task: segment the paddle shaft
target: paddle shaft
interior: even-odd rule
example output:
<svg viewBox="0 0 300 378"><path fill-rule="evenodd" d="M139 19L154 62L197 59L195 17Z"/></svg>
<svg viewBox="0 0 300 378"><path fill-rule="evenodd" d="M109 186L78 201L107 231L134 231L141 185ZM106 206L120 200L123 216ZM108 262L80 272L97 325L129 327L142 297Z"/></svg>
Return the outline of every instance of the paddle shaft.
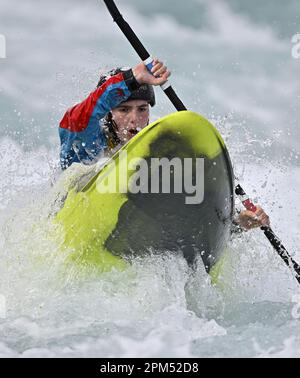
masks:
<svg viewBox="0 0 300 378"><path fill-rule="evenodd" d="M280 240L275 234L273 230L269 227L263 226L261 229L271 244L278 254L283 260L288 267L292 270L293 268L293 272L295 276L300 285L300 267L298 263L294 261ZM237 185L235 189L235 193L239 198L246 209L250 211L255 213L257 209L256 207L247 195L241 186Z"/></svg>
<svg viewBox="0 0 300 378"><path fill-rule="evenodd" d="M113 0L103 0L113 19L117 24L132 46L144 63L150 72L152 67L152 58L128 23L124 19ZM294 270L295 276L300 285L300 267L291 257L279 239L274 233L270 227L260 227L273 247L286 264L286 265ZM188 110L178 97L171 85L168 82L162 86L162 88L167 96L178 111ZM237 185L234 192L241 198L242 202L246 209L255 212L256 208L244 191L240 185Z"/></svg>
<svg viewBox="0 0 300 378"><path fill-rule="evenodd" d="M105 3L113 19L117 24L130 43L144 63L150 72L153 66L152 63L153 60L150 55L134 32L129 25L124 19L118 9L113 0L104 0L104 4ZM168 82L161 86L164 92L175 107L177 111L183 111L187 109L177 95L170 84Z"/></svg>

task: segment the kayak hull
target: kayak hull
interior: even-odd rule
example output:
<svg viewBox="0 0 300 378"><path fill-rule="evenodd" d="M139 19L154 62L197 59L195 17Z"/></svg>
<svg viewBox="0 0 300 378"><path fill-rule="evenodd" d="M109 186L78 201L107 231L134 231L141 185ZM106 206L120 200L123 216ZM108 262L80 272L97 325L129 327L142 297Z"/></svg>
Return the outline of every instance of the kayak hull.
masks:
<svg viewBox="0 0 300 378"><path fill-rule="evenodd" d="M80 190L70 190L63 207L55 217L63 237L63 248L68 251L68 259L79 264L92 266L102 271L124 266L124 261L139 256L169 252L183 255L191 265L200 254L208 273L215 266L224 253L229 238L234 208L234 199L232 166L225 144L220 135L213 125L200 115L189 111L184 111L169 115L149 125L122 147L88 183Z"/></svg>

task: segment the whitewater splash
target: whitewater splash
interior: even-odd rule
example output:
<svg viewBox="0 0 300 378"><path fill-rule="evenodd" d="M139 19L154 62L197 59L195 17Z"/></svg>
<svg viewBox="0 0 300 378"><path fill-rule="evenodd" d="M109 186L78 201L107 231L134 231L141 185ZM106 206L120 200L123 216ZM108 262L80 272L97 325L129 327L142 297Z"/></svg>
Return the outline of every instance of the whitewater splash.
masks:
<svg viewBox="0 0 300 378"><path fill-rule="evenodd" d="M57 170L55 151L48 151L48 158L41 161L37 152L27 153L10 140L1 141L1 147L7 146L6 165L17 153L24 158L22 164L6 167L6 190L2 192L7 200L2 202L1 231L0 236L2 253L0 270L1 280L0 291L5 307L5 316L0 321L0 329L7 337L0 347L0 355L5 356L99 356L99 349L102 357L151 357L165 356L181 357L229 355L227 343L234 343L237 337L245 337L245 348L241 355L273 355L276 351L264 349L265 342L260 337L261 332L276 332L278 322L286 322L288 326L285 336L288 341L296 321L293 316L293 296L297 287L294 280L259 232L243 234L230 243L231 254L225 265L219 287L213 287L202 265L198 264L196 272L191 271L184 258L169 255L138 260L125 272L114 271L98 277L84 277L71 270L64 270L64 256L48 237L51 226L52 201L57 197L56 186L60 175ZM282 192L291 176L291 170L269 169L247 165L248 177L256 177L255 184L261 186L267 206L273 211L272 218L279 229L287 234L293 234L290 223L280 217L281 207L287 208L291 217L297 212L290 199L298 193L290 189L288 200L282 196L280 206L274 204L272 196ZM292 249L299 240L288 239L288 247ZM295 338L286 345L297 345L299 339ZM28 164L26 179L20 177ZM268 319L269 328L264 329L264 319ZM239 356L241 352L233 349L232 354ZM245 182L248 187L251 192L251 182ZM70 179L63 181L72 184L71 172ZM18 189L9 191L9 185ZM274 182L281 191L275 189ZM281 282L277 287L273 282ZM243 331L246 324L248 332ZM247 332L252 334L248 340ZM299 174L297 169L292 174Z"/></svg>

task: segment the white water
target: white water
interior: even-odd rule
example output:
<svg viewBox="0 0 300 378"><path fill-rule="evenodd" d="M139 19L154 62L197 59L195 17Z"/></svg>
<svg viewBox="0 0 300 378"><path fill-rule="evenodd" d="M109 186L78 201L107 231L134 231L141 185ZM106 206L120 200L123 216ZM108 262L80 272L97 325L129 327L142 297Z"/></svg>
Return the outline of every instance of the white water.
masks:
<svg viewBox="0 0 300 378"><path fill-rule="evenodd" d="M135 262L129 271L108 273L97 279L74 279L76 272L62 271L62 258L57 247L46 238L52 223L48 218L54 183L59 175L57 125L67 107L80 100L95 86L99 71L116 64L129 65L137 61L136 56L111 20L101 2L58 1L37 3L33 0L17 4L14 0L1 0L0 33L7 37L7 59L0 59L0 170L0 356L158 357L204 357L209 356L300 357L300 322L296 319L299 288L296 281L259 231L249 232L234 240L231 246L232 253L225 269L222 288L212 288L200 265L196 276L192 275L183 260L169 256ZM151 5L138 1L125 0L120 6L124 15L154 54L166 58L173 72L172 81L179 95L188 107L214 120L228 144L237 175L247 190L271 215L272 225L296 260L300 262L299 241L299 146L300 96L298 83L300 60L292 60L290 39L300 28L298 1L291 1L288 9L278 0L260 7L237 1L191 1L187 6L178 1L152 1ZM158 104L153 113L154 119L174 110L157 90Z"/></svg>

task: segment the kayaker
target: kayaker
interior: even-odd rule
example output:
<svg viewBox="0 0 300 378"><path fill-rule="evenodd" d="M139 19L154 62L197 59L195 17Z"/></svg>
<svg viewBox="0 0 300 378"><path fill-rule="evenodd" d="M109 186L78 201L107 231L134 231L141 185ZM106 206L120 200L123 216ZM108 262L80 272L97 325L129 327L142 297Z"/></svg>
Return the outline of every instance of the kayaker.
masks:
<svg viewBox="0 0 300 378"><path fill-rule="evenodd" d="M142 62L132 69L118 68L111 71L107 74L101 76L96 89L82 102L74 106L67 111L60 123L59 132L61 144L60 161L62 169L66 169L74 163L92 164L105 155L109 156L149 124L150 111L149 106L155 106L155 94L152 86L164 85L171 73L161 60L155 59L151 75ZM269 217L259 205L255 213L246 210L239 213L233 223L242 230L246 230L269 225Z"/></svg>
<svg viewBox="0 0 300 378"><path fill-rule="evenodd" d="M75 162L87 164L95 163L105 152L108 156L115 148L119 148L142 129L149 124L149 106L155 106L155 97L152 85L156 86L164 84L170 75L166 66L159 60L155 59L151 75L142 62L132 69L116 69L111 71L106 75L101 76L97 88L82 102L74 106L67 111L60 123L59 133L61 142L60 161L62 169L65 169Z"/></svg>

